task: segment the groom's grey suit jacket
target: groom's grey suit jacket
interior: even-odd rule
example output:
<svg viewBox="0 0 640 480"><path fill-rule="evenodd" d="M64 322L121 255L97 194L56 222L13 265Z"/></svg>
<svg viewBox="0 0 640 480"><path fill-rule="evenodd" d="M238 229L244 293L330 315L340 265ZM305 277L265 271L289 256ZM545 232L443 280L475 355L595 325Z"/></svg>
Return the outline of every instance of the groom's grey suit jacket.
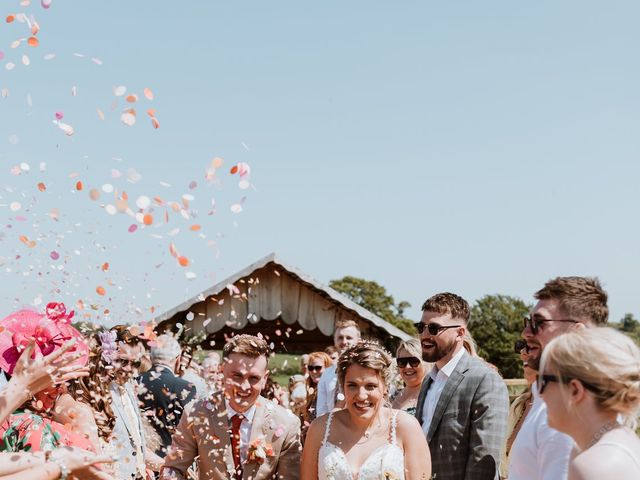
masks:
<svg viewBox="0 0 640 480"><path fill-rule="evenodd" d="M501 451L505 442L509 404L508 392L503 380L498 373L480 358L472 357L465 352L447 381L438 400L427 436L431 455L433 478L437 480L492 480L498 478ZM418 398L416 416L421 425L426 395L434 380L427 374Z"/></svg>

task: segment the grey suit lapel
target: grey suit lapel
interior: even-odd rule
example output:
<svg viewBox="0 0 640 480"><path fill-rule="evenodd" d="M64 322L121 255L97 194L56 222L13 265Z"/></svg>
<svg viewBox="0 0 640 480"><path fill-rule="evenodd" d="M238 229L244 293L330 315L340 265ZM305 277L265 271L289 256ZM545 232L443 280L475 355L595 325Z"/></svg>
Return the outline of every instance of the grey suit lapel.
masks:
<svg viewBox="0 0 640 480"><path fill-rule="evenodd" d="M430 442L451 399L460 384L465 377L464 373L468 368L468 355L464 354L460 359L450 377L448 378L439 398L432 418L427 436L427 441Z"/></svg>
<svg viewBox="0 0 640 480"><path fill-rule="evenodd" d="M433 382L433 380L429 374L428 374L423 383L420 390L417 402L416 409L416 417L421 426L423 422L424 403L426 398L426 395L430 387Z"/></svg>

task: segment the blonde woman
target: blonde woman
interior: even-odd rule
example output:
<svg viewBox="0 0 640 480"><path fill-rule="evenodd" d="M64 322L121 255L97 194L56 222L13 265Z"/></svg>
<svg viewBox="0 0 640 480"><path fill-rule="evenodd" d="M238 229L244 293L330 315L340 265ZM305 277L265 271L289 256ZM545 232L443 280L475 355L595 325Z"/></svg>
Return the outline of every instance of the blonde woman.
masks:
<svg viewBox="0 0 640 480"><path fill-rule="evenodd" d="M630 338L615 330L608 328L593 328L579 330L559 336L544 349L537 386L547 406L549 426L569 435L577 442L569 464L569 480L622 479L640 479L640 440L633 431L640 403L640 350Z"/></svg>
<svg viewBox="0 0 640 480"><path fill-rule="evenodd" d="M417 405L417 401L422 383L430 369L430 366L422 360L422 351L419 339L409 339L411 340L401 342L396 352L396 362L399 373L405 385L403 389L396 392L392 399L392 406L394 409L403 410L411 415L415 415Z"/></svg>
<svg viewBox="0 0 640 480"><path fill-rule="evenodd" d="M362 480L387 479L404 480L424 480L430 478L431 468L429 450L425 437L417 420L405 412L393 410L387 406L387 395L391 378L391 356L378 344L370 342L360 342L345 351L338 360L337 369L338 382L343 388L345 399L345 408L320 417L311 424L303 451L301 476L302 480L356 479Z"/></svg>

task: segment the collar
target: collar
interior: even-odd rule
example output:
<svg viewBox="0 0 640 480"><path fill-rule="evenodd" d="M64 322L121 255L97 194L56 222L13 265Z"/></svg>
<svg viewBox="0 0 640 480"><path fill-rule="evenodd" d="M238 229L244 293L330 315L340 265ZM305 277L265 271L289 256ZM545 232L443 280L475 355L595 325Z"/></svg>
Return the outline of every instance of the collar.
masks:
<svg viewBox="0 0 640 480"><path fill-rule="evenodd" d="M430 373L431 378L435 381L440 372L446 376L446 378L450 377L462 357L466 354L466 350L462 347L449 361L441 370L434 366Z"/></svg>
<svg viewBox="0 0 640 480"><path fill-rule="evenodd" d="M242 415L247 421L251 423L253 420L256 411L256 407L254 403L247 411L243 412L245 413L236 412L231 406L227 405L227 416L229 420L235 415Z"/></svg>

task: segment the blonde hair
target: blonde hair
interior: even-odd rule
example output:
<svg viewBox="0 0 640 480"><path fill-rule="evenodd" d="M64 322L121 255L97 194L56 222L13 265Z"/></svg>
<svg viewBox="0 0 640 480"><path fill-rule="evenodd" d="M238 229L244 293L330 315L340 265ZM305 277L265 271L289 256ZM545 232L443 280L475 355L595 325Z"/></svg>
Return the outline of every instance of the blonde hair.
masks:
<svg viewBox="0 0 640 480"><path fill-rule="evenodd" d="M404 349L409 353L422 360L422 349L421 344L419 340L415 338L411 338L410 340L402 341L396 350L396 358L399 354L400 350Z"/></svg>
<svg viewBox="0 0 640 480"><path fill-rule="evenodd" d="M354 346L347 349L339 358L336 369L339 384L343 387L348 368L353 365L357 365L374 370L379 374L387 391L393 378L392 359L391 355L382 347L378 343L371 341L360 341Z"/></svg>
<svg viewBox="0 0 640 480"><path fill-rule="evenodd" d="M336 322L334 328L334 332L339 329L345 329L343 328L353 327L357 329L359 333L360 332L360 328L357 322L353 320L341 320Z"/></svg>
<svg viewBox="0 0 640 480"><path fill-rule="evenodd" d="M479 356L477 352L477 346L475 341L470 332L465 328L465 333L463 339L463 346L470 356L475 357Z"/></svg>
<svg viewBox="0 0 640 480"><path fill-rule="evenodd" d="M640 406L640 348L627 336L611 328L602 327L598 328L585 328L564 334L551 341L544 350L541 362L541 372L545 371L558 375L563 383L576 379L583 383L593 395L600 408L617 413L625 417L625 423L632 428L636 427L638 410Z"/></svg>

